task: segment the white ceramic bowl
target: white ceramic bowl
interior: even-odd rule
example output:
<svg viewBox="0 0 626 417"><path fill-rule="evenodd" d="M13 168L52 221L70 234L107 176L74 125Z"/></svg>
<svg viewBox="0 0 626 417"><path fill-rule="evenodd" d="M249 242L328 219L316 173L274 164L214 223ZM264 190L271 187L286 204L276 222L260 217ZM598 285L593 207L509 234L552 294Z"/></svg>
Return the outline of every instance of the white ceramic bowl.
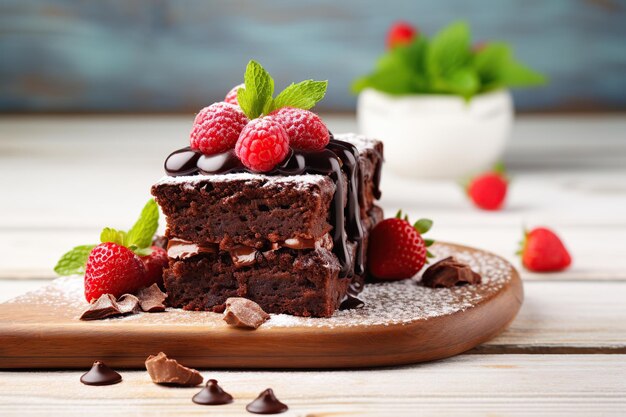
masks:
<svg viewBox="0 0 626 417"><path fill-rule="evenodd" d="M458 179L490 167L501 157L506 142L509 136L513 119L513 105L510 93L506 89L476 96L467 102L461 97L446 95L427 95L393 96L368 88L359 95L357 109L357 118L360 131L365 135L382 140L385 147L385 166L402 175L417 178L447 178Z"/></svg>

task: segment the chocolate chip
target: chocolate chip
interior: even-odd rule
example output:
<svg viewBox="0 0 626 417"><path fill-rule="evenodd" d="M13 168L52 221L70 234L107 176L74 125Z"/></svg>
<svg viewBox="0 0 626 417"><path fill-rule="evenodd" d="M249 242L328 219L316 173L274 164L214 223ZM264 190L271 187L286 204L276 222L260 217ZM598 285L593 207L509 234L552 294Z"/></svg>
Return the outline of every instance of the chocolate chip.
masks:
<svg viewBox="0 0 626 417"><path fill-rule="evenodd" d="M192 401L197 404L206 405L220 405L227 404L233 402L233 397L227 393L220 387L215 379L211 379L207 381L207 382L205 387L192 398Z"/></svg>
<svg viewBox="0 0 626 417"><path fill-rule="evenodd" d="M274 394L272 389L269 388L262 392L261 392L257 398L246 406L246 411L257 414L276 414L284 412L288 410L288 406L278 400Z"/></svg>
<svg viewBox="0 0 626 417"><path fill-rule="evenodd" d="M110 368L105 364L99 361L95 361L89 371L81 376L80 380L83 384L88 385L94 385L98 386L105 385L110 385L115 384L121 382L122 378L121 375Z"/></svg>
<svg viewBox="0 0 626 417"><path fill-rule="evenodd" d="M108 317L117 316L122 314L114 296L110 294L103 294L95 301L91 303L86 311L81 315L80 320L96 320L103 319Z"/></svg>
<svg viewBox="0 0 626 417"><path fill-rule="evenodd" d="M449 257L432 264L423 274L421 282L425 287L438 288L444 287L449 288L455 286L467 284L479 284L481 281L481 276L470 268L469 265L462 263L453 257Z"/></svg>
<svg viewBox="0 0 626 417"><path fill-rule="evenodd" d="M226 300L226 308L224 312L224 321L230 325L237 327L256 329L271 317L256 303L246 298L232 297Z"/></svg>
<svg viewBox="0 0 626 417"><path fill-rule="evenodd" d="M160 312L165 310L164 302L167 297L167 294L163 293L160 289L157 284L153 284L152 286L144 288L138 291L137 294L141 308L144 312Z"/></svg>
<svg viewBox="0 0 626 417"><path fill-rule="evenodd" d="M179 364L176 360L170 359L161 351L157 356L151 355L146 359L145 364L147 370L153 382L159 384L185 386L195 386L203 382L203 378L197 370L189 368Z"/></svg>

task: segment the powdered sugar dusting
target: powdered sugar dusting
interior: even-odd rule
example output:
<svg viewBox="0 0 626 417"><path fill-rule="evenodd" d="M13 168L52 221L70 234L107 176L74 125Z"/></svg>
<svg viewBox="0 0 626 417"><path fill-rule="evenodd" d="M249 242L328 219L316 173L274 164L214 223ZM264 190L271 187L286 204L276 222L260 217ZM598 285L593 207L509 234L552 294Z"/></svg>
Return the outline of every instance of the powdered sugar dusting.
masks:
<svg viewBox="0 0 626 417"><path fill-rule="evenodd" d="M261 174L247 173L231 173L227 174L220 174L204 175L200 174L185 176L163 176L154 186L165 184L173 185L180 184L187 184L194 185L198 183L217 182L250 181L263 181L263 187L289 184L297 189L305 189L309 186L319 184L326 180L327 176L322 175L310 174L287 176L270 176Z"/></svg>
<svg viewBox="0 0 626 417"><path fill-rule="evenodd" d="M365 308L355 310L337 311L332 318L305 318L286 315L271 315L271 319L262 325L260 329L299 327L333 328L400 324L451 314L471 308L500 291L513 277L513 268L507 261L493 254L439 243L431 248L437 259L453 255L459 260L468 264L483 277L483 283L476 285L434 289L421 286L414 280L408 280L366 285L359 297L365 301ZM55 280L51 285L12 300L8 303L37 303L57 307L66 318L77 320L87 306L83 293L82 277L67 277ZM205 328L226 326L220 314L208 312L193 312L169 308L163 313L145 313L87 323L90 325L105 325L112 322L119 323L131 321L149 326L201 326Z"/></svg>
<svg viewBox="0 0 626 417"><path fill-rule="evenodd" d="M368 149L373 149L378 141L374 139L361 135L353 133L343 133L334 135L335 139L343 141L350 143L356 147L360 151Z"/></svg>

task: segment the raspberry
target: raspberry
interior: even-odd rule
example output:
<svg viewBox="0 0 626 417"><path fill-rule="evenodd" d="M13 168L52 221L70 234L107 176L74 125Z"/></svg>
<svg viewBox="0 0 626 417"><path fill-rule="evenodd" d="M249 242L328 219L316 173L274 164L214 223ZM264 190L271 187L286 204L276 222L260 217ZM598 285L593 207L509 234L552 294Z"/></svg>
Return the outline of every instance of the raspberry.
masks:
<svg viewBox="0 0 626 417"><path fill-rule="evenodd" d="M285 129L278 123L268 118L260 118L252 121L245 126L236 143L235 152L245 166L254 171L263 172L267 172L271 170L279 163L285 159L289 152L289 137Z"/></svg>
<svg viewBox="0 0 626 417"><path fill-rule="evenodd" d="M224 100L224 102L239 106L238 105L238 102L237 93L240 88L244 87L244 84L239 84L234 87L229 91Z"/></svg>
<svg viewBox="0 0 626 417"><path fill-rule="evenodd" d="M219 102L204 108L197 114L190 136L190 142L191 148L200 150L203 154L210 155L225 152L233 148L243 128L249 122L244 113L235 105L223 102Z"/></svg>
<svg viewBox="0 0 626 417"><path fill-rule="evenodd" d="M298 149L315 151L323 149L328 143L330 139L329 132L326 126L322 121L319 116L312 112L301 109L289 107L285 107L272 112L269 117L281 124L288 133L291 147Z"/></svg>
<svg viewBox="0 0 626 417"><path fill-rule="evenodd" d="M406 22L398 21L391 26L387 34L387 38L386 43L388 49L392 49L396 46L409 44L418 34L417 28Z"/></svg>
<svg viewBox="0 0 626 417"><path fill-rule="evenodd" d="M163 279L162 277L164 268L168 267L168 258L166 250L156 246L151 246L152 252L150 255L141 257L142 260L146 268L146 273L148 285L155 283L162 287L163 285Z"/></svg>

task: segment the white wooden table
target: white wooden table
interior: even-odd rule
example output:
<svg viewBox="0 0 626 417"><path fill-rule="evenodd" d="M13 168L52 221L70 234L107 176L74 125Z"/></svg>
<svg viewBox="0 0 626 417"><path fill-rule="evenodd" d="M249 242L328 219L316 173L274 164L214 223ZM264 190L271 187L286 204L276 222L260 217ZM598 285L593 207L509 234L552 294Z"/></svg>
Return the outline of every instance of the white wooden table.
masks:
<svg viewBox="0 0 626 417"><path fill-rule="evenodd" d="M519 118L505 158L514 177L506 210L493 214L472 209L457 184L450 181L407 181L384 171L382 204L389 215L401 207L413 217L426 216L435 220L433 237L492 250L520 265L514 254L524 226L548 225L559 231L575 259L571 270L556 274L533 274L522 270L527 298L517 319L503 335L469 353L448 360L405 367L352 371L204 371L205 377L215 378L238 399L233 405L208 409L189 402L196 389L162 388L151 383L144 371L123 372L123 384L97 388L84 386L77 381L81 372L0 372L0 415L83 415L88 414L173 415L247 415L243 406L269 385L292 409L285 415L312 416L351 415L467 415L512 416L549 415L626 415L626 120L623 116L587 117L534 117ZM55 276L51 269L59 255L75 244L95 242L102 226L129 227L149 195L149 186L162 175L162 160L171 150L184 146L192 116L186 117L0 117L0 302L42 285ZM325 117L334 132L354 130L353 117Z"/></svg>

